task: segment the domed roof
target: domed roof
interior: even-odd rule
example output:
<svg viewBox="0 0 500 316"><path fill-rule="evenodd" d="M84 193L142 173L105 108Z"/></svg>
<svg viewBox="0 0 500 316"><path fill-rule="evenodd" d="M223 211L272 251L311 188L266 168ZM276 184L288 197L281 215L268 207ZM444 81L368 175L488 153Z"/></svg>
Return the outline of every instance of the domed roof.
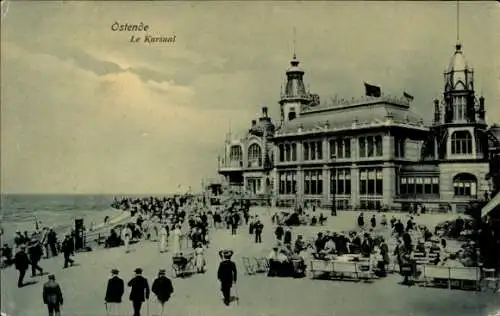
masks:
<svg viewBox="0 0 500 316"><path fill-rule="evenodd" d="M461 49L461 44L457 44L456 46L456 50L450 61L448 69L448 72L455 71L462 71L468 69L468 64L463 53Z"/></svg>
<svg viewBox="0 0 500 316"><path fill-rule="evenodd" d="M287 70L287 73L294 72L299 72L303 73L304 72L300 66L299 67L300 62L297 58L295 54L294 53L293 58L290 62L290 66L291 65Z"/></svg>

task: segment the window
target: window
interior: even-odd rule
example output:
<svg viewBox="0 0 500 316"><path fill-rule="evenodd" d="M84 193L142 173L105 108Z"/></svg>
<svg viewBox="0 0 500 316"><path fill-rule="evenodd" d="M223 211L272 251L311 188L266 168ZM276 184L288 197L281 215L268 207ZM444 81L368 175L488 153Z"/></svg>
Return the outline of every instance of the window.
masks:
<svg viewBox="0 0 500 316"><path fill-rule="evenodd" d="M401 177L400 180L400 188L399 193L402 195L406 195L408 191L407 188L407 178L405 177Z"/></svg>
<svg viewBox="0 0 500 316"><path fill-rule="evenodd" d="M295 194L296 192L296 172L294 171L282 171L284 172L280 172L279 177L280 181L279 188L279 194Z"/></svg>
<svg viewBox="0 0 500 316"><path fill-rule="evenodd" d="M282 162L285 160L285 151L284 144L279 144L279 161Z"/></svg>
<svg viewBox="0 0 500 316"><path fill-rule="evenodd" d="M358 141L359 143L359 156L362 157L366 157L366 144L365 137L360 137Z"/></svg>
<svg viewBox="0 0 500 316"><path fill-rule="evenodd" d="M242 153L242 149L240 145L232 145L230 149L230 160L233 161L241 161L242 159L243 154Z"/></svg>
<svg viewBox="0 0 500 316"><path fill-rule="evenodd" d="M369 157L373 157L374 155L374 140L372 136L368 136L366 140L367 144L367 156Z"/></svg>
<svg viewBox="0 0 500 316"><path fill-rule="evenodd" d="M378 135L374 136L360 137L358 141L359 143L359 147L360 157L369 157L382 156L383 154L383 149L382 136Z"/></svg>
<svg viewBox="0 0 500 316"><path fill-rule="evenodd" d="M454 98L453 103L453 120L457 121L461 121L466 119L466 97L464 96L458 96Z"/></svg>
<svg viewBox="0 0 500 316"><path fill-rule="evenodd" d="M288 113L288 120L290 121L295 119L296 117L296 113L293 111L292 111Z"/></svg>
<svg viewBox="0 0 500 316"><path fill-rule="evenodd" d="M404 175L400 177L399 192L400 195L412 195L410 196L419 195L439 195L439 177L424 176L420 176Z"/></svg>
<svg viewBox="0 0 500 316"><path fill-rule="evenodd" d="M323 185L322 170L312 170L308 171L304 171L304 194L309 195L321 195L323 192Z"/></svg>
<svg viewBox="0 0 500 316"><path fill-rule="evenodd" d="M340 156L337 153L337 151L336 140L331 140L329 141L330 153L330 157L334 157L334 156L338 158Z"/></svg>
<svg viewBox="0 0 500 316"><path fill-rule="evenodd" d="M351 156L351 140L349 139L344 139L344 157L346 158L350 158Z"/></svg>
<svg viewBox="0 0 500 316"><path fill-rule="evenodd" d="M455 196L477 196L477 180L475 176L471 174L467 173L461 173L456 175L453 179L453 184Z"/></svg>
<svg viewBox="0 0 500 316"><path fill-rule="evenodd" d="M360 194L363 195L367 195L378 196L383 194L383 177L382 168L360 168Z"/></svg>
<svg viewBox="0 0 500 316"><path fill-rule="evenodd" d="M261 167L262 165L262 158L261 147L257 144L254 143L249 146L248 151L248 166L251 167Z"/></svg>
<svg viewBox="0 0 500 316"><path fill-rule="evenodd" d="M330 188L330 193L336 192L334 194L345 195L351 195L351 173L350 169L331 169Z"/></svg>
<svg viewBox="0 0 500 316"><path fill-rule="evenodd" d="M287 162L291 161L291 148L290 144L285 144L285 159Z"/></svg>
<svg viewBox="0 0 500 316"><path fill-rule="evenodd" d="M383 156L383 149L382 136L378 135L376 136L375 137L375 142L376 156Z"/></svg>
<svg viewBox="0 0 500 316"><path fill-rule="evenodd" d="M472 154L472 139L471 135L469 131L457 131L452 134L451 141L451 150L452 154Z"/></svg>
<svg viewBox="0 0 500 316"><path fill-rule="evenodd" d="M322 160L323 158L322 141L313 141L309 142L305 142L303 147L304 149L304 159L305 161L312 160Z"/></svg>
<svg viewBox="0 0 500 316"><path fill-rule="evenodd" d="M405 156L405 144L406 142L404 138L396 137L394 139L395 157L402 158L406 157Z"/></svg>
<svg viewBox="0 0 500 316"><path fill-rule="evenodd" d="M377 169L376 172L376 179L375 186L376 190L375 190L377 195L382 195L383 193L383 176L382 171L381 169Z"/></svg>
<svg viewBox="0 0 500 316"><path fill-rule="evenodd" d="M297 159L297 147L296 143L294 143L291 145L292 153L292 161L296 161Z"/></svg>

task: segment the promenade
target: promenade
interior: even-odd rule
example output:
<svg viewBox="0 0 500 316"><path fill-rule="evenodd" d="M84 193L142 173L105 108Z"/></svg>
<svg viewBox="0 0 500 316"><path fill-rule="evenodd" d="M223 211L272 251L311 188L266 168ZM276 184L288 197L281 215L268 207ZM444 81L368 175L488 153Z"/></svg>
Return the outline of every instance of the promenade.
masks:
<svg viewBox="0 0 500 316"><path fill-rule="evenodd" d="M233 236L225 229L210 232L211 244L206 254L208 264L206 273L181 279L173 278L174 294L166 306L165 315L207 315L290 316L299 315L321 316L408 315L421 316L472 315L486 316L500 309L500 301L498 294L470 292L455 290L399 286L400 277L397 273L371 283L338 281L312 280L308 277L303 279L268 278L264 275L246 276L240 257L259 254L267 255L274 243L273 228L269 219L269 210L262 208L251 208L251 214L259 214L265 226L262 244L254 244L246 226L240 228L237 236ZM143 268L145 276L151 284L160 268L167 269L167 275L171 276L171 253L159 254L157 242L143 241L133 246L131 253L125 253L124 248L100 249L87 253L79 253L75 258L78 266L62 270L63 257L41 261L41 265L47 272L54 273L63 290L64 300L62 316L84 316L105 315L104 298L106 284L112 268L118 268L125 283L134 275L133 270L137 267ZM29 316L48 315L42 301L42 285L48 276L32 278L27 277L27 281L35 280L39 282L20 289L16 287L17 271L11 268L1 271L1 310L12 316ZM218 252L219 248L232 248L235 252L233 258L237 265L239 274L237 286L240 301L227 307L222 304L216 272L219 261ZM319 230L338 231L354 227L357 212L345 212L336 217L329 218L326 227L301 227L294 230L294 239L298 231L311 231L310 235ZM130 291L127 287L124 296L124 315L133 315L128 295ZM418 222L424 221L439 222L440 218L425 215L416 218ZM371 218L371 213L366 213L365 219ZM142 314L147 315L145 305Z"/></svg>

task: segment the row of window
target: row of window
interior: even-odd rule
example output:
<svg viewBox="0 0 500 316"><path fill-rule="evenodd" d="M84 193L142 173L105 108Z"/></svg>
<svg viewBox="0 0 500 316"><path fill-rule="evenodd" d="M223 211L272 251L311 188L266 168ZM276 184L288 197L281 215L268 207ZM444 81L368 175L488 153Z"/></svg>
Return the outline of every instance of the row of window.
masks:
<svg viewBox="0 0 500 316"><path fill-rule="evenodd" d="M280 172L279 181L279 194L294 194L296 193L297 185L296 172L294 171L286 171L284 172Z"/></svg>
<svg viewBox="0 0 500 316"><path fill-rule="evenodd" d="M453 101L453 120L456 121L462 121L466 119L467 111L466 101L466 97L464 96L456 96Z"/></svg>
<svg viewBox="0 0 500 316"><path fill-rule="evenodd" d="M360 195L383 195L383 179L382 168L360 168L359 174L360 178Z"/></svg>
<svg viewBox="0 0 500 316"><path fill-rule="evenodd" d="M304 154L304 160L306 161L313 160L311 161L318 160L322 160L323 158L323 150L322 141L312 141L310 142L304 142L303 146Z"/></svg>
<svg viewBox="0 0 500 316"><path fill-rule="evenodd" d="M330 157L334 156L338 159L350 158L351 156L351 140L348 138L343 138L345 139L340 139L330 140L329 145L330 143Z"/></svg>
<svg viewBox="0 0 500 316"><path fill-rule="evenodd" d="M399 193L402 195L439 195L439 177L432 177L410 176L402 176L400 178Z"/></svg>
<svg viewBox="0 0 500 316"><path fill-rule="evenodd" d="M284 144L280 144L279 147L279 161L281 162L285 162L296 161L297 159L297 147L296 143L288 143Z"/></svg>
<svg viewBox="0 0 500 316"><path fill-rule="evenodd" d="M378 157L383 155L383 151L382 136L378 135L377 136L373 136L359 137L358 144L359 142L359 156L362 157Z"/></svg>
<svg viewBox="0 0 500 316"><path fill-rule="evenodd" d="M323 192L323 184L322 171L320 170L315 170L311 171L305 171L304 174L304 194L309 195L321 195Z"/></svg>
<svg viewBox="0 0 500 316"><path fill-rule="evenodd" d="M350 195L351 193L351 170L349 169L335 169L335 172L331 173L331 180L330 191L332 194L335 190L335 194Z"/></svg>

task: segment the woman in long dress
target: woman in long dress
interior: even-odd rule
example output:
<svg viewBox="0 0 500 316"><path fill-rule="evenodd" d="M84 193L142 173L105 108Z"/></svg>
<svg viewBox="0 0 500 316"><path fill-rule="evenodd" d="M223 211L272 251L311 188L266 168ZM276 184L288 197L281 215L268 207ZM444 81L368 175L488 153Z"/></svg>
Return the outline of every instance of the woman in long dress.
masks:
<svg viewBox="0 0 500 316"><path fill-rule="evenodd" d="M204 250L203 246L201 242L199 242L196 247L195 250L195 262L197 273L203 273L205 269L206 262L204 254Z"/></svg>
<svg viewBox="0 0 500 316"><path fill-rule="evenodd" d="M175 254L180 253L182 249L181 244L181 237L182 233L180 227L181 226L177 224L172 232L172 250L173 254Z"/></svg>
<svg viewBox="0 0 500 316"><path fill-rule="evenodd" d="M160 231L160 253L163 253L167 251L167 241L168 233L166 228L165 225L162 225Z"/></svg>

